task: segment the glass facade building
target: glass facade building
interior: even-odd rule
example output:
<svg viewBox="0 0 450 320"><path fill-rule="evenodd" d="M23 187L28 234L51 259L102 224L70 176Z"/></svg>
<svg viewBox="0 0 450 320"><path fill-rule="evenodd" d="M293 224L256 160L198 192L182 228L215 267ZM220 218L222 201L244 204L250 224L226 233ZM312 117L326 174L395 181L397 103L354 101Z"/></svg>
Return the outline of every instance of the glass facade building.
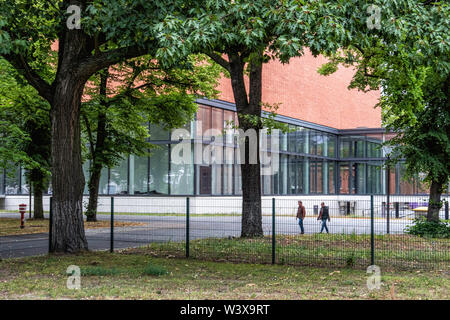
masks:
<svg viewBox="0 0 450 320"><path fill-rule="evenodd" d="M198 111L195 120L183 127L189 135L188 139L179 140L179 136L173 137L172 133L156 125L149 125L151 143L155 145L149 157L130 155L115 167L102 169L99 191L100 195L205 195L224 196L241 194L240 152L236 137L236 130L233 124L238 124L234 104L216 100L212 101L200 99ZM273 172L262 176L262 191L264 195L352 194L356 195L373 194L384 194L386 190L386 175L383 152L379 145L390 136L381 129L360 129L340 130L278 115L275 120L288 124L289 131L285 133L280 132L276 150L269 145L275 141L269 139L268 146L263 146L269 156L278 156L278 167ZM0 195L28 194L28 185L22 167L0 170ZM429 192L419 179L404 181L404 166L400 163L390 170L391 194L425 194ZM90 162L85 162L83 168L87 180ZM184 161L174 161L173 155L180 156Z"/></svg>

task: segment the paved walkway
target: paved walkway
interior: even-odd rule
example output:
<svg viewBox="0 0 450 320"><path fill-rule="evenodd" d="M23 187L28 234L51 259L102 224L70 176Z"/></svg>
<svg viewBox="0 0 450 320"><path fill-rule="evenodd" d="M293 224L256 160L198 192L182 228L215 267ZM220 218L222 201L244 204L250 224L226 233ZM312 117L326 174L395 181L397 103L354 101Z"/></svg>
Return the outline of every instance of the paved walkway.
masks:
<svg viewBox="0 0 450 320"><path fill-rule="evenodd" d="M7 236L0 237L0 259L45 255L48 254L48 233L40 233L36 234ZM86 235L90 251L91 250L109 250L110 246L109 229L98 229L94 230L87 230ZM120 249L132 247L142 246L143 242L124 241L114 240L114 249Z"/></svg>

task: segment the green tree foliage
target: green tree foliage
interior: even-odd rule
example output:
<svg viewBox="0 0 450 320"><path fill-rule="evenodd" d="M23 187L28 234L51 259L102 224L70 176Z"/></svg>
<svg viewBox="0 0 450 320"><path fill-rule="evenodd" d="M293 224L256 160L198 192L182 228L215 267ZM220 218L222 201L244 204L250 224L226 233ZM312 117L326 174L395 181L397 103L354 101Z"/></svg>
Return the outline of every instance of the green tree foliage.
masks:
<svg viewBox="0 0 450 320"><path fill-rule="evenodd" d="M398 1L394 6L396 11L383 13L380 30L370 31L365 41L356 41L348 45L340 52L330 57L330 62L322 66L319 72L325 75L332 73L337 69L338 64L351 65L357 68L350 87L362 90L383 90L378 105L382 110L383 123L386 128L398 133L396 137L386 143L394 147L392 162L405 161L407 176L412 177L420 173L426 173L426 181L430 183L430 198L427 219L431 221L439 221L440 195L446 187L450 178L450 110L449 106L450 40L449 29L450 19L448 2L435 1ZM384 2L378 1L380 5Z"/></svg>
<svg viewBox="0 0 450 320"><path fill-rule="evenodd" d="M135 59L110 67L108 71L102 70L97 77L93 78L86 91L89 100L82 105L82 112L84 136L88 145L86 158L91 161L88 186L89 192L89 201L86 214L88 221L95 221L101 168L114 166L130 154L145 156L155 146L149 143L148 124L155 124L167 130L182 127L192 119L197 109L195 99L199 96L213 98L217 95L216 88L220 74L220 67L203 56L192 56L188 58L189 66L182 68L162 68L157 61L147 57Z"/></svg>
<svg viewBox="0 0 450 320"><path fill-rule="evenodd" d="M20 164L26 171L26 177L34 192L34 218L44 218L43 211L42 194L47 186L50 169L50 105L38 95L35 89L28 84L5 60L0 58L0 168L15 168Z"/></svg>
<svg viewBox="0 0 450 320"><path fill-rule="evenodd" d="M156 36L160 43L156 56L167 62L176 61L190 52L201 52L208 55L229 73L238 115L239 125L242 129L261 129L264 123L260 120L262 101L262 66L272 59L277 59L287 64L291 58L302 56L307 49L315 56L321 53L333 54L342 46L351 41L353 36L362 30L367 31L366 21L369 4L364 1L305 1L293 0L281 1L261 0L257 1L223 0L182 1L172 0L171 5L174 9L158 24ZM257 164L249 164L249 143L248 138L245 142L246 157L241 165L243 198L243 213L241 237L262 236L261 203L261 188L259 154ZM246 87L245 76L249 81Z"/></svg>
<svg viewBox="0 0 450 320"><path fill-rule="evenodd" d="M0 0L0 55L10 63L38 92L51 106L52 159L53 221L51 251L64 252L77 252L88 248L83 226L82 199L84 180L82 165L81 138L81 103L86 82L99 71L126 60L147 55L154 57L159 46L156 40L156 27L167 10L172 10L166 1L103 0ZM58 45L58 55L56 61L50 58L52 44ZM57 70L53 77L46 77L45 73L49 65ZM78 27L76 11L73 6L79 9L81 19ZM178 65L187 62L185 57Z"/></svg>

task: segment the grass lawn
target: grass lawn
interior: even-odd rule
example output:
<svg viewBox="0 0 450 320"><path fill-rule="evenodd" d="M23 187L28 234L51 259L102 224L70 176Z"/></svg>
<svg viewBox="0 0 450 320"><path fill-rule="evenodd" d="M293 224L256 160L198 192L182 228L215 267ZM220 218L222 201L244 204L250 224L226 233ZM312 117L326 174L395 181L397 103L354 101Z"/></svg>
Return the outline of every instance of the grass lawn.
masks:
<svg viewBox="0 0 450 320"><path fill-rule="evenodd" d="M77 255L32 257L32 258L9 259L0 261L0 299L176 299L409 299L450 299L450 275L448 269L444 272L430 272L410 271L382 272L381 289L371 291L367 289L366 282L369 275L363 270L348 268L323 268L274 265L245 264L201 261L192 259L164 258L156 258L144 253L133 253L128 250L112 254L104 252L90 252ZM67 276L66 271L69 265L78 265L81 269L81 290L71 290L66 287Z"/></svg>
<svg viewBox="0 0 450 320"><path fill-rule="evenodd" d="M31 234L38 233L44 233L49 231L49 223L48 219L27 219L25 222L25 228L20 229L20 218L6 218L0 217L0 236L13 235ZM110 221L85 222L84 225L86 229L105 228L110 227ZM132 222L128 222L114 221L114 227L141 226L146 225L146 223Z"/></svg>

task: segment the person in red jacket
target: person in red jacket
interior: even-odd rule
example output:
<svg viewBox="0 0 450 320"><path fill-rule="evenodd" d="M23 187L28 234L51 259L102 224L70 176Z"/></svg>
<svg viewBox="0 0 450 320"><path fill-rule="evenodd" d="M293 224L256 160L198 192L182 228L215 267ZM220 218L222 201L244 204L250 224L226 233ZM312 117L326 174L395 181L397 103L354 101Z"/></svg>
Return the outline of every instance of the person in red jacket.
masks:
<svg viewBox="0 0 450 320"><path fill-rule="evenodd" d="M301 230L301 234L304 234L303 220L304 220L306 213L305 207L302 205L302 201L298 201L298 207L296 219L299 219L299 225Z"/></svg>

